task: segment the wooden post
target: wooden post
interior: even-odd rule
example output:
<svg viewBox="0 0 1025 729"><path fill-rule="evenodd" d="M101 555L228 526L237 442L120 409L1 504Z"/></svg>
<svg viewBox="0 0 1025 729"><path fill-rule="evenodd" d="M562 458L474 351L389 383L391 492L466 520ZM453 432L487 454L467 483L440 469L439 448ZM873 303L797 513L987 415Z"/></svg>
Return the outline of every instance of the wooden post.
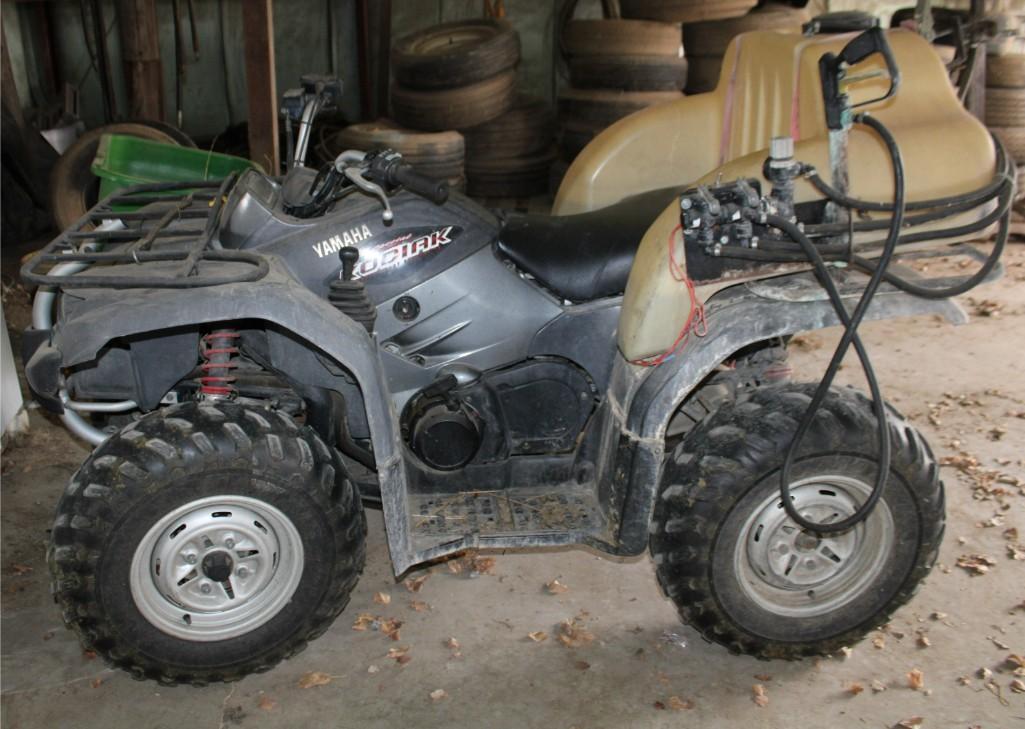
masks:
<svg viewBox="0 0 1025 729"><path fill-rule="evenodd" d="M164 121L164 104L162 67L159 46L159 35L155 0L117 0L117 11L125 75L129 96L129 117Z"/></svg>
<svg viewBox="0 0 1025 729"><path fill-rule="evenodd" d="M392 5L391 0L378 0L374 5L377 15L377 56L374 60L377 65L377 92L374 107L374 117L388 116L390 108L390 85L391 79L390 68L391 46L391 25Z"/></svg>
<svg viewBox="0 0 1025 729"><path fill-rule="evenodd" d="M248 105L248 136L251 159L262 165L269 175L280 174L280 162L278 140L278 122L273 27L272 0L246 0L243 4L243 25Z"/></svg>

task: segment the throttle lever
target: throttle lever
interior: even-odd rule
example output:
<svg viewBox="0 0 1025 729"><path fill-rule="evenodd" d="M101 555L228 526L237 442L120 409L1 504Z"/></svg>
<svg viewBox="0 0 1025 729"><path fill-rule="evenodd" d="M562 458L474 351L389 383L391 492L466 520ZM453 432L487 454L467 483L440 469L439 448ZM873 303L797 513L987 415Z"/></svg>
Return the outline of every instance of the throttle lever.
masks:
<svg viewBox="0 0 1025 729"><path fill-rule="evenodd" d="M382 219L384 223L389 224L393 221L394 217L387 194L381 186L366 179L358 168L354 167L345 167L344 174L352 183L365 192L378 198L384 207L382 214Z"/></svg>

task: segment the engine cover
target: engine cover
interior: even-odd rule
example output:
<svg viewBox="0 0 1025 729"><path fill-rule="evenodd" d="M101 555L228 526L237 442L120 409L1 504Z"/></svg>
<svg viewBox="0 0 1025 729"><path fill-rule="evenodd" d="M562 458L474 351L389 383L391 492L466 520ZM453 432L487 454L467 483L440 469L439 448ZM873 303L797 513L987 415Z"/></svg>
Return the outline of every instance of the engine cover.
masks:
<svg viewBox="0 0 1025 729"><path fill-rule="evenodd" d="M560 359L543 358L484 373L476 380L460 385L454 376L443 377L411 398L402 415L403 436L414 452L427 465L438 470L454 470L469 464L494 462L513 456L564 453L572 451L596 404L597 393L589 377L576 365Z"/></svg>

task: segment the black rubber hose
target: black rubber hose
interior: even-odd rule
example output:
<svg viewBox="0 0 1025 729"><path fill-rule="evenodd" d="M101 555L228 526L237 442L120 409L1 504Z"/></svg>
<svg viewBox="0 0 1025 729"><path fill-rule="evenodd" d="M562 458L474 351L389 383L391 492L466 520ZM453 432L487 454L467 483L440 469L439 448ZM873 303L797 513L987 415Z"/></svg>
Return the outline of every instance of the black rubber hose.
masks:
<svg viewBox="0 0 1025 729"><path fill-rule="evenodd" d="M776 216L768 216L766 223L784 232L799 244L813 264L815 272L827 292L839 319L846 326L824 375L800 421L785 455L780 474L780 492L782 503L789 517L803 529L820 534L838 533L852 528L868 517L882 495L889 473L891 454L891 446L884 402L869 359L857 331L882 280L887 266L896 249L904 216L905 184L903 162L895 140L887 128L873 117L863 113L855 116L854 121L872 128L882 139L887 148L893 165L894 189L893 213L888 238L880 257L880 263L873 272L853 312L849 315L825 264L814 243L792 222ZM815 523L801 515L793 503L790 491L790 473L799 448L826 396L852 342L862 364L871 395L874 413L877 419L879 456L878 473L871 492L865 502L846 518L834 523Z"/></svg>
<svg viewBox="0 0 1025 729"><path fill-rule="evenodd" d="M905 209L909 211L932 209L964 203L971 200L981 203L995 197L1008 173L1008 157L999 139L992 135L993 141L998 153L997 175L989 183L976 191L927 200L906 203ZM806 165L804 169L806 177L819 192L832 201L840 206L866 211L891 212L894 208L893 203L887 203L857 199L843 193L830 185L821 178L814 167Z"/></svg>
<svg viewBox="0 0 1025 729"><path fill-rule="evenodd" d="M944 288L937 288L912 282L885 271L885 267L859 256L853 256L854 266L873 274L882 269L883 280L901 290L919 297L933 299L949 298L966 292L981 283L990 273L999 261L1009 236L1010 226L1010 216L1007 212L1011 199L1011 194L1008 189L1001 198L1002 216L1000 220L1000 226L993 249L978 271L972 275L964 278L958 283Z"/></svg>

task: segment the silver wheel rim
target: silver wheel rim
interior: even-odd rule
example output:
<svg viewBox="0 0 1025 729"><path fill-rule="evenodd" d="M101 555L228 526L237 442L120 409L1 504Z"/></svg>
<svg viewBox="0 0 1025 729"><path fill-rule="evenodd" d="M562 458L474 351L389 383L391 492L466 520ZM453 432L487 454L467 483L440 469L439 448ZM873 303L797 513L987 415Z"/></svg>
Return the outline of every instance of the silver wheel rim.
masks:
<svg viewBox="0 0 1025 729"><path fill-rule="evenodd" d="M138 610L153 626L170 635L192 641L214 641L228 639L251 632L274 617L291 599L301 579L304 562L303 547L299 533L285 513L265 502L244 496L216 496L192 501L168 513L147 532L136 549L131 563L130 590Z"/></svg>
<svg viewBox="0 0 1025 729"><path fill-rule="evenodd" d="M841 534L818 536L803 531L787 515L778 494L772 494L754 509L742 528L734 552L734 564L742 589L759 606L776 614L789 617L811 617L827 613L854 600L873 584L882 572L895 544L895 528L892 514L884 501L880 500L866 520ZM871 485L850 476L828 475L801 479L791 486L792 499L800 514L816 523L837 522L853 513L871 492Z"/></svg>

